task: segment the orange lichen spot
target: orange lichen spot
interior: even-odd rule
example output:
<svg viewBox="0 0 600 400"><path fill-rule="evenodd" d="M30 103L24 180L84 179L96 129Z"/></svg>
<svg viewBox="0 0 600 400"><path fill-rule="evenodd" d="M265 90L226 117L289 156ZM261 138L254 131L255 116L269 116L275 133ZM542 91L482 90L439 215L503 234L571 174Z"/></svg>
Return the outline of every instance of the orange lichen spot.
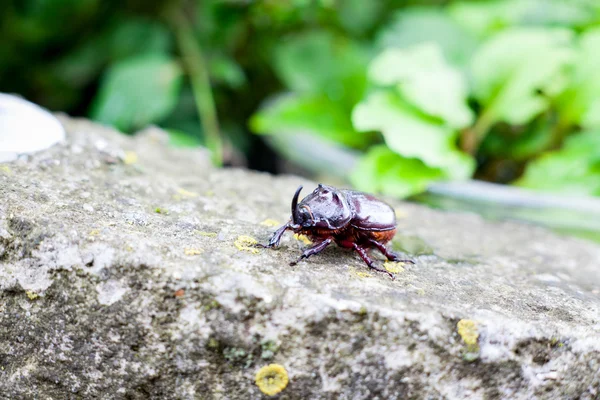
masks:
<svg viewBox="0 0 600 400"><path fill-rule="evenodd" d="M289 381L287 372L283 366L278 364L272 364L263 367L256 373L255 382L261 391L263 393L270 396L276 395L286 388Z"/></svg>
<svg viewBox="0 0 600 400"><path fill-rule="evenodd" d="M273 219L268 219L270 218L266 219L260 223L261 225L269 227L275 227L280 225L281 224L277 221Z"/></svg>
<svg viewBox="0 0 600 400"><path fill-rule="evenodd" d="M131 165L137 163L138 159L138 156L136 152L132 151L126 151L123 159L123 163L127 165Z"/></svg>
<svg viewBox="0 0 600 400"><path fill-rule="evenodd" d="M250 252L254 254L258 254L259 250L255 247L252 247L258 243L258 241L252 237L244 235L240 235L235 241L234 244L238 250L242 251L246 251Z"/></svg>
<svg viewBox="0 0 600 400"><path fill-rule="evenodd" d="M295 239L301 241L305 244L308 245L312 244L312 241L305 235L295 233L294 235L293 235Z"/></svg>
<svg viewBox="0 0 600 400"><path fill-rule="evenodd" d="M401 262L386 261L383 265L386 270L391 273L399 273L404 272L404 268L402 267L403 263Z"/></svg>
<svg viewBox="0 0 600 400"><path fill-rule="evenodd" d="M202 249L190 248L185 248L184 250L184 254L189 256L193 256L202 254L203 252L203 250Z"/></svg>
<svg viewBox="0 0 600 400"><path fill-rule="evenodd" d="M176 291L175 290L174 296L180 298L178 297L183 297L185 293L185 290L184 289L180 289Z"/></svg>

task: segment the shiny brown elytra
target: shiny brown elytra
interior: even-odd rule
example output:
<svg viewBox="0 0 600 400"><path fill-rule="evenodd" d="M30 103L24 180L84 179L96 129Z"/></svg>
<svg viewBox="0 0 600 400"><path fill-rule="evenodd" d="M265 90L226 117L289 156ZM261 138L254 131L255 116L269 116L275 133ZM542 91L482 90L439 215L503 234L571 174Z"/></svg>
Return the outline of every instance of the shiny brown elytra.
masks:
<svg viewBox="0 0 600 400"><path fill-rule="evenodd" d="M387 273L393 279L393 275L385 269L376 266L368 253L370 249L377 248L388 260L409 263L414 263L410 260L401 260L398 255L387 249L385 245L393 238L396 232L396 217L392 207L371 195L355 191L340 189L320 184L315 190L298 203L299 196L302 186L297 189L291 203L291 218L287 223L275 231L266 247L277 247L286 230L306 235L313 241L314 245L304 251L298 259L289 265L294 265L299 261L321 252L334 241L339 247L355 250L369 267L377 271Z"/></svg>

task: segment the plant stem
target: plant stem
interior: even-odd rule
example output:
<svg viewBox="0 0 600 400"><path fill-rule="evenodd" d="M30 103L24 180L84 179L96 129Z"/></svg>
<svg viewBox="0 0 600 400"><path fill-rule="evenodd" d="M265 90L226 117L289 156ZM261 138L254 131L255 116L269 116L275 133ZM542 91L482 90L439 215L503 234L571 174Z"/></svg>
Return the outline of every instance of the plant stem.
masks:
<svg viewBox="0 0 600 400"><path fill-rule="evenodd" d="M473 155L476 153L494 123L494 112L492 107L485 108L476 121L474 125L469 129L464 130L462 134L462 146L463 150Z"/></svg>
<svg viewBox="0 0 600 400"><path fill-rule="evenodd" d="M180 9L175 9L170 15L170 21L176 32L178 45L181 51L184 64L189 74L193 93L197 109L204 133L207 147L211 151L213 164L217 166L222 166L223 148L216 108L211 88L210 80L201 49L195 38L191 27L185 16Z"/></svg>

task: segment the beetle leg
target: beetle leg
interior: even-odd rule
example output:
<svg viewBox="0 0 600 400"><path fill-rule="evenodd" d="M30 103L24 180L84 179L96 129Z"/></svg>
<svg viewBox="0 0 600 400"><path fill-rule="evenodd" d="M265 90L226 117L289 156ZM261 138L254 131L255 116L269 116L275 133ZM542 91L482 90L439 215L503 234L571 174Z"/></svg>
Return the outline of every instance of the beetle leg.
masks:
<svg viewBox="0 0 600 400"><path fill-rule="evenodd" d="M353 249L358 253L363 260L371 269L388 274L392 279L393 280L395 279L394 275L388 271L384 269L377 267L368 255L367 250L355 243L353 245Z"/></svg>
<svg viewBox="0 0 600 400"><path fill-rule="evenodd" d="M414 264L414 261L408 259L402 260L404 259L400 259L400 256L386 248L384 244L373 239L369 239L369 242L372 244L390 261L400 262L405 263Z"/></svg>
<svg viewBox="0 0 600 400"><path fill-rule="evenodd" d="M279 244L282 237L286 230L290 229L291 228L290 221L288 221L288 222L273 233L267 245L260 244L260 243L255 245L256 247L267 248L277 247Z"/></svg>
<svg viewBox="0 0 600 400"><path fill-rule="evenodd" d="M303 259L319 253L325 249L328 245L332 243L333 240L330 238L328 238L324 240L309 248L305 250L304 250L302 254L297 260L290 263L291 266L295 265L300 261Z"/></svg>

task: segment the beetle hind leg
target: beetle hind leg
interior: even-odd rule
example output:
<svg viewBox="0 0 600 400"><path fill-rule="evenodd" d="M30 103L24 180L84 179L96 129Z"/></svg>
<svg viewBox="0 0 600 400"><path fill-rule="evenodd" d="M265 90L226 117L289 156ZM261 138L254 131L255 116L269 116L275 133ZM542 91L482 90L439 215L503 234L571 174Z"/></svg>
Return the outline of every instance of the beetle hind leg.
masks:
<svg viewBox="0 0 600 400"><path fill-rule="evenodd" d="M372 259L370 257L366 249L355 243L353 246L353 248L360 256L363 260L368 266L371 269L388 274L392 279L392 280L396 280L393 274L386 270L376 266Z"/></svg>
<svg viewBox="0 0 600 400"><path fill-rule="evenodd" d="M374 246L390 261L407 263L412 264L415 262L409 259L401 259L399 255L396 253L391 251L382 243L372 239L369 239L369 242Z"/></svg>

